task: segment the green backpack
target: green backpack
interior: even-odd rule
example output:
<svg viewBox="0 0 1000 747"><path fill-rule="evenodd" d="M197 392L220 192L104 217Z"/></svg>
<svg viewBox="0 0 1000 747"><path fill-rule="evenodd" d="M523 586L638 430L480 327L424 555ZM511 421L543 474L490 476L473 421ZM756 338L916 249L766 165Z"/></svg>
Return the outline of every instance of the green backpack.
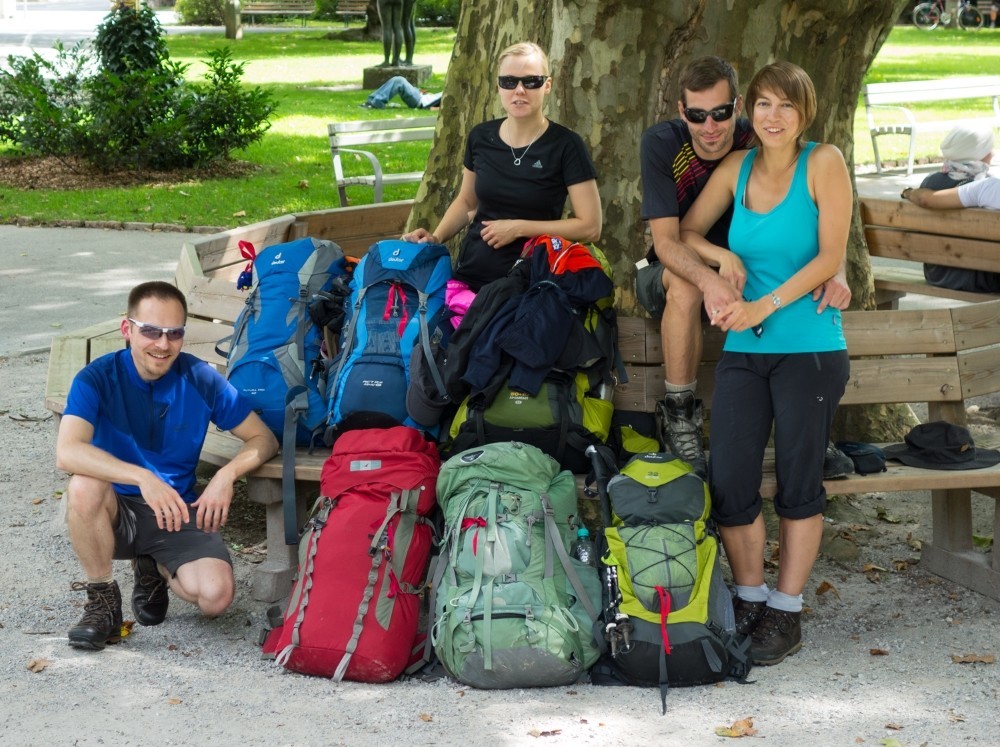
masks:
<svg viewBox="0 0 1000 747"><path fill-rule="evenodd" d="M568 520L578 512L574 474L560 470L556 461L533 446L516 442L488 444L456 454L442 466L437 488L446 526L434 581L432 642L439 660L451 677L473 687L493 689L570 685L578 680L596 661L599 654L591 629L597 618L601 592L597 570L569 556L568 549L574 533Z"/></svg>
<svg viewBox="0 0 1000 747"><path fill-rule="evenodd" d="M627 684L659 687L665 713L667 687L707 684L729 678L743 681L750 670L750 638L736 634L732 599L721 573L718 539L709 521L711 503L707 486L690 465L668 453L637 454L611 480L598 478L602 501L610 518L604 531L607 549L602 561L606 567L608 596L605 600L605 636L609 652L592 673L594 684ZM604 471L613 464L612 457L605 452Z"/></svg>

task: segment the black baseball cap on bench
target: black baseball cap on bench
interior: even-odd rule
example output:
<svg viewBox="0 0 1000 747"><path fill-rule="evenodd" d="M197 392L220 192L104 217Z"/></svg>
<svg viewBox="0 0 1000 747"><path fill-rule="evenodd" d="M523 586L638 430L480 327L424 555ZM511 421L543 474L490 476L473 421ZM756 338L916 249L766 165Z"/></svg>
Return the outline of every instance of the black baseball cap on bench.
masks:
<svg viewBox="0 0 1000 747"><path fill-rule="evenodd" d="M909 466L927 469L948 470L959 470L978 469L992 466L1000 463L1000 451L975 447L974 440L967 429L944 421L935 421L915 426L905 437L905 443L886 446L884 450L886 458L900 461Z"/></svg>

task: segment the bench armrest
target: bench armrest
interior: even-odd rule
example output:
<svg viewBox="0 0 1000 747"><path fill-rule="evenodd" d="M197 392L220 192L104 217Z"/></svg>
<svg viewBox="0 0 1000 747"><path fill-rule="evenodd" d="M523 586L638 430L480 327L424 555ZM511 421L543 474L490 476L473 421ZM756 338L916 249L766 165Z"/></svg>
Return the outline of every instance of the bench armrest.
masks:
<svg viewBox="0 0 1000 747"><path fill-rule="evenodd" d="M877 109L882 110L893 110L902 113L908 124L912 126L916 124L916 118L913 112L908 108L900 106L882 105L866 105L866 113L870 130L874 131L878 129L874 121L873 110Z"/></svg>
<svg viewBox="0 0 1000 747"><path fill-rule="evenodd" d="M334 177L340 193L342 206L346 206L345 194L340 184L346 179L340 157L340 153L353 153L365 156L371 165L374 173L374 203L382 202L383 178L383 171L379 160L374 153L358 149L339 147L333 154L333 161Z"/></svg>

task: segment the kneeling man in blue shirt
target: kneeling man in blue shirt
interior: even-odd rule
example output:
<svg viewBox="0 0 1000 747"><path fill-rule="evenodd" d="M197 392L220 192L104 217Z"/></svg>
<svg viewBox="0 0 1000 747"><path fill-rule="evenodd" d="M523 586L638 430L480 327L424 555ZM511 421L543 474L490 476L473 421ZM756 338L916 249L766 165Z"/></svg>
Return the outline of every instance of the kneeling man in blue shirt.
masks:
<svg viewBox="0 0 1000 747"><path fill-rule="evenodd" d="M224 612L233 600L235 586L231 560L219 532L227 519L236 480L260 466L277 452L277 440L245 399L212 366L182 351L188 309L184 295L167 282L146 282L135 287L128 296L127 317L120 326L128 348L98 358L78 373L72 384L57 438L56 466L72 474L66 491L68 533L87 580L72 586L88 593L83 618L68 632L70 646L98 651L121 637L122 599L112 568L112 559L131 559L134 571L132 609L139 624L156 626L166 617L170 590L211 618ZM199 496L195 494L195 472L209 423L240 437L244 444L232 461L219 469Z"/></svg>

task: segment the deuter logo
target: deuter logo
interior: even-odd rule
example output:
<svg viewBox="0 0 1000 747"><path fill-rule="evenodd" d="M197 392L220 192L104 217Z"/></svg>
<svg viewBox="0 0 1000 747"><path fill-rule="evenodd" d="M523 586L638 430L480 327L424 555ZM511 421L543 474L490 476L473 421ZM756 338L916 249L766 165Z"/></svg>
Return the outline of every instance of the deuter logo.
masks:
<svg viewBox="0 0 1000 747"><path fill-rule="evenodd" d="M406 262L406 257L402 256L402 249L397 247L385 258L385 262L387 265L396 264L401 264Z"/></svg>
<svg viewBox="0 0 1000 747"><path fill-rule="evenodd" d="M272 266L277 265L285 264L285 260L282 259L282 253L280 252L273 257L271 264Z"/></svg>
<svg viewBox="0 0 1000 747"><path fill-rule="evenodd" d="M512 404L516 406L520 406L526 403L530 398L526 393L514 391L509 392L509 400Z"/></svg>
<svg viewBox="0 0 1000 747"><path fill-rule="evenodd" d="M384 382L381 380L376 380L366 379L361 381L364 387L381 388Z"/></svg>

